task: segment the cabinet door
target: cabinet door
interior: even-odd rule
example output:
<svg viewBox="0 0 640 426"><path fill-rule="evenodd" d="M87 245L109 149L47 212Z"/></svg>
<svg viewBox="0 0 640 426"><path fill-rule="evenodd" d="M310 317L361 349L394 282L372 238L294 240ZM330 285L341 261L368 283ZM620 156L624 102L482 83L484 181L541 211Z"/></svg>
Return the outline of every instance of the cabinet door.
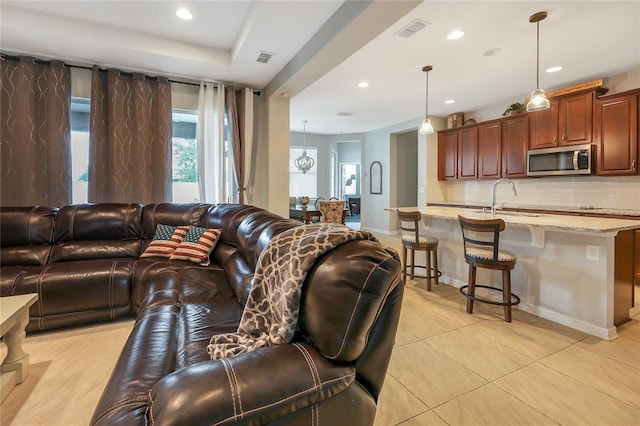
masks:
<svg viewBox="0 0 640 426"><path fill-rule="evenodd" d="M607 98L603 100L596 100L595 138L597 151L596 160L596 175L630 175L637 174L638 165L638 95L634 94Z"/></svg>
<svg viewBox="0 0 640 426"><path fill-rule="evenodd" d="M524 115L521 117L513 118L502 122L502 177L527 177L527 154L529 143L529 121L530 115Z"/></svg>
<svg viewBox="0 0 640 426"><path fill-rule="evenodd" d="M636 229L635 234L634 259L635 281L635 285L640 286L640 229ZM640 301L636 300L635 303L640 303Z"/></svg>
<svg viewBox="0 0 640 426"><path fill-rule="evenodd" d="M528 113L530 124L529 145L529 149L537 149L554 147L558 145L558 100L550 100L550 109Z"/></svg>
<svg viewBox="0 0 640 426"><path fill-rule="evenodd" d="M438 180L453 179L457 178L457 130L449 130L438 133Z"/></svg>
<svg viewBox="0 0 640 426"><path fill-rule="evenodd" d="M478 178L497 178L501 177L501 162L502 126L501 122L482 124L478 125Z"/></svg>
<svg viewBox="0 0 640 426"><path fill-rule="evenodd" d="M465 128L458 131L458 178L463 179L474 179L478 177L477 169L478 149L478 132L477 125L469 128Z"/></svg>
<svg viewBox="0 0 640 426"><path fill-rule="evenodd" d="M558 100L559 110L558 114L559 126L558 134L559 140L559 145L585 144L592 142L593 114L593 101L594 93L591 92L563 98Z"/></svg>

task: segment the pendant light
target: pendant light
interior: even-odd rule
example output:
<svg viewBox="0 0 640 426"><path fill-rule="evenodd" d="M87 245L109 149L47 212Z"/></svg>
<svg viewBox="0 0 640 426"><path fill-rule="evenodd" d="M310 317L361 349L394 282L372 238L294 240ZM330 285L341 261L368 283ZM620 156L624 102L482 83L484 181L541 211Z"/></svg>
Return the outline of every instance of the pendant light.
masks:
<svg viewBox="0 0 640 426"><path fill-rule="evenodd" d="M425 118L419 130L419 134L434 134L434 129L428 116L428 73L432 70L432 66L426 66L421 69L426 73L426 79L425 112Z"/></svg>
<svg viewBox="0 0 640 426"><path fill-rule="evenodd" d="M306 126L307 120L303 120L303 130L303 142L304 146L302 155L295 159L295 165L298 170L302 171L303 174L305 174L313 167L314 163L314 159L307 155L306 148Z"/></svg>
<svg viewBox="0 0 640 426"><path fill-rule="evenodd" d="M537 46L537 57L536 80L536 89L532 91L530 99L526 106L526 111L531 112L544 110L550 108L550 103L545 94L544 90L540 88L539 79L539 22L543 20L547 17L547 11L543 11L534 14L529 19L529 23L536 23L537 38L536 42Z"/></svg>

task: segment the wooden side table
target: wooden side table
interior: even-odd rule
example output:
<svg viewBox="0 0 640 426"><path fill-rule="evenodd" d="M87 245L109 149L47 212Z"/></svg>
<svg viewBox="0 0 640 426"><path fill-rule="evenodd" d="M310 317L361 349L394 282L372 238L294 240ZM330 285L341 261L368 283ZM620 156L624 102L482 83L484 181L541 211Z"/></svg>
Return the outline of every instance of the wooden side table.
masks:
<svg viewBox="0 0 640 426"><path fill-rule="evenodd" d="M3 401L13 388L18 384L23 382L28 374L29 366L29 356L22 349L22 344L26 335L25 328L29 320L29 309L38 299L38 294L31 293L27 294L14 296L0 297L0 337L3 339L1 345L6 347L6 357L2 360L0 365L1 387L1 401Z"/></svg>

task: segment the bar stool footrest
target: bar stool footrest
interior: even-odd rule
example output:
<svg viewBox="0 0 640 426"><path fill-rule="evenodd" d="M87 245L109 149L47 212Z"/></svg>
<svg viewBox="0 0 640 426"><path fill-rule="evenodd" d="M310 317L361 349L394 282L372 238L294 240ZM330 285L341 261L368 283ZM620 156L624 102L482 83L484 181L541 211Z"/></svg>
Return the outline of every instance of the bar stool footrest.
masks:
<svg viewBox="0 0 640 426"><path fill-rule="evenodd" d="M442 271L438 270L436 271L437 275L415 275L417 274L411 275L410 273L406 273L406 274L402 271L401 270L402 275L406 275L412 279L419 278L424 278L429 279L440 278L442 275ZM414 267L412 268L417 268L424 269L426 274L426 266L422 265L411 265L410 264L406 265L407 270L408 269ZM429 268L432 270L433 272L433 268Z"/></svg>
<svg viewBox="0 0 640 426"><path fill-rule="evenodd" d="M468 299L478 302L501 306L514 306L518 305L521 301L519 297L512 293L510 295L512 300L508 303L491 300L476 296L472 296L465 292L464 290L468 289L468 285L466 285L459 288L459 290L462 295ZM475 285L476 288L483 288L503 293L504 291L502 288L483 285Z"/></svg>

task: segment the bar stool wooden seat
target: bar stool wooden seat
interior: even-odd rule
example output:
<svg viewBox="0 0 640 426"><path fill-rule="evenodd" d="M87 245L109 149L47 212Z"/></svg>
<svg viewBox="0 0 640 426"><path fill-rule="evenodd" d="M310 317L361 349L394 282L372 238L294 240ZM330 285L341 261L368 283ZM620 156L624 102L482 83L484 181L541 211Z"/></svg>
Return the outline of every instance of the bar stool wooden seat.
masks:
<svg viewBox="0 0 640 426"><path fill-rule="evenodd" d="M410 267L410 278L425 278L427 290L431 291L432 279L438 286L441 273L438 269L438 262L437 251L439 241L437 237L426 234L420 234L420 229L419 225L422 220L421 212L415 211L408 212L404 211L397 211L402 235L402 271L403 281L406 285L407 267ZM415 265L415 251L424 251L426 254L426 265ZM415 268L425 269L425 275L415 275ZM410 252L410 263L407 262L407 252Z"/></svg>
<svg viewBox="0 0 640 426"><path fill-rule="evenodd" d="M463 239L465 259L469 266L469 272L468 285L461 287L460 291L467 299L467 313L473 313L473 305L474 301L496 305L504 307L505 322L512 322L511 307L520 304L520 298L511 292L511 282L510 271L514 269L517 258L516 254L507 250L499 250L499 234L506 228L503 219L475 219L459 216L458 217L461 228ZM502 288L476 284L476 271L477 267L502 271ZM474 291L478 287L493 291L503 292L502 302L476 296Z"/></svg>

